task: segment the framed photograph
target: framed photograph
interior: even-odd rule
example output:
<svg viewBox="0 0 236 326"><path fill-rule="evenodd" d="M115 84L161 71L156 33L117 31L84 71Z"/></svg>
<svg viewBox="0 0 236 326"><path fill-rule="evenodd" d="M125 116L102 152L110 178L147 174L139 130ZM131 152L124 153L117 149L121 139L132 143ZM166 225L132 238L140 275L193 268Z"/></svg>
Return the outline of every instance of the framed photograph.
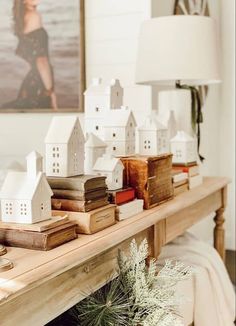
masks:
<svg viewBox="0 0 236 326"><path fill-rule="evenodd" d="M83 111L83 93L85 85L85 58L84 13L84 0L62 0L58 1L44 0L1 0L0 39L0 112L74 112Z"/></svg>

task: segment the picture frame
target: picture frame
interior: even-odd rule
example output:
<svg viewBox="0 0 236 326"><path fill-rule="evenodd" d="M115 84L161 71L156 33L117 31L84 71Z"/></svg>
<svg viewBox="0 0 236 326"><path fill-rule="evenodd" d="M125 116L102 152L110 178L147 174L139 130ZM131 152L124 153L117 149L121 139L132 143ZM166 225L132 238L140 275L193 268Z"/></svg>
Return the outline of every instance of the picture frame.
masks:
<svg viewBox="0 0 236 326"><path fill-rule="evenodd" d="M85 89L86 80L85 71L85 0L71 0L69 4L67 0L63 0L52 5L49 0L39 1L38 7L34 6L35 14L31 20L30 4L32 0L28 0L29 8L25 8L24 15L29 12L29 24L24 23L20 25L20 20L16 23L16 17L23 17L19 8L19 4L24 4L25 0L4 0L2 17L5 17L0 23L0 42L1 46L0 63L0 113L43 113L84 112L84 106L83 94ZM20 26L22 30L20 33Z"/></svg>

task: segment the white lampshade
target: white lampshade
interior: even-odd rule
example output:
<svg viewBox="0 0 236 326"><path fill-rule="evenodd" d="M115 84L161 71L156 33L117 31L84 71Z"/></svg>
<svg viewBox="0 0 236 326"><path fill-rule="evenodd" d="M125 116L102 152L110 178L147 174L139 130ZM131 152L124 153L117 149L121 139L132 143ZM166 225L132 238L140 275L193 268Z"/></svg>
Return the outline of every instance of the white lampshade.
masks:
<svg viewBox="0 0 236 326"><path fill-rule="evenodd" d="M178 80L185 84L192 85L205 85L220 82L219 63L219 53L217 35L217 28L214 19L205 16L178 15L174 16L159 17L144 22L141 27L139 42L136 71L136 83L150 85L172 85Z"/></svg>

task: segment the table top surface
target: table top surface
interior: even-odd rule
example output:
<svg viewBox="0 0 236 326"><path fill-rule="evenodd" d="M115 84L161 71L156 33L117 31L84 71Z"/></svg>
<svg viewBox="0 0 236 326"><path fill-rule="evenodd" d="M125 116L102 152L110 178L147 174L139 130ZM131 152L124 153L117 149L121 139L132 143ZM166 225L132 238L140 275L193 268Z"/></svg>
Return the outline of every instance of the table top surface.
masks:
<svg viewBox="0 0 236 326"><path fill-rule="evenodd" d="M220 177L207 177L201 186L181 194L177 196L173 199L150 210L146 210L127 220L121 221L110 227L93 235L79 235L78 239L72 241L47 252L18 248L8 248L8 252L4 257L12 260L14 264L14 268L8 271L0 273L0 304L19 295L19 294L48 280L75 266L79 265L133 236L137 233L178 212L185 208L190 206L226 186L231 182L228 178Z"/></svg>

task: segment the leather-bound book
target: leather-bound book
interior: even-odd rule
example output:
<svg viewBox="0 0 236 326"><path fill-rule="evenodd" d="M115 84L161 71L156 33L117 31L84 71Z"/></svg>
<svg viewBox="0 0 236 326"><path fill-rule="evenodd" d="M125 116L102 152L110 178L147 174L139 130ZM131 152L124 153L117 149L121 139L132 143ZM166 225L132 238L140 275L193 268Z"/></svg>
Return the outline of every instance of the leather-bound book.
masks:
<svg viewBox="0 0 236 326"><path fill-rule="evenodd" d="M131 201L135 199L135 191L133 188L129 187L130 188L126 188L117 190L109 190L107 191L108 195L108 199L110 203L118 205L126 203Z"/></svg>
<svg viewBox="0 0 236 326"><path fill-rule="evenodd" d="M57 210L69 211L80 212L87 212L92 210L106 205L109 204L108 200L106 195L106 197L98 199L99 200L89 201L84 201L72 200L64 199L52 198L51 201L52 205L52 209Z"/></svg>
<svg viewBox="0 0 236 326"><path fill-rule="evenodd" d="M135 155L137 156L127 157L121 158L123 164L125 168L124 171L124 186L129 186L135 189L137 199L144 199L144 208L147 209L151 208L169 199L173 198L173 194L172 173L171 175L172 167L172 154L164 154L157 156L149 156L151 157Z"/></svg>
<svg viewBox="0 0 236 326"><path fill-rule="evenodd" d="M69 222L68 223L43 232L27 231L22 230L4 229L0 228L0 242L8 246L18 247L36 250L40 250L44 251L52 249L67 242L77 238L76 228L77 226L75 223Z"/></svg>
<svg viewBox="0 0 236 326"><path fill-rule="evenodd" d="M105 197L106 195L106 187L97 189L87 192L76 190L56 189L52 189L54 196L53 194L53 198L56 198L61 199L59 198L65 199L76 200L85 201L94 200Z"/></svg>
<svg viewBox="0 0 236 326"><path fill-rule="evenodd" d="M77 231L78 233L87 234L92 234L102 230L114 224L115 224L115 213L116 205L111 205L111 204L104 207L99 208L86 213L78 212L53 211L52 214L57 214L55 215L61 214L62 216L66 213L68 216L71 222L77 223Z"/></svg>
<svg viewBox="0 0 236 326"><path fill-rule="evenodd" d="M79 191L88 192L92 190L103 188L106 188L106 184L105 181L106 177L102 176L92 175L78 175L80 176L66 177L47 177L47 180L52 189L76 190Z"/></svg>

